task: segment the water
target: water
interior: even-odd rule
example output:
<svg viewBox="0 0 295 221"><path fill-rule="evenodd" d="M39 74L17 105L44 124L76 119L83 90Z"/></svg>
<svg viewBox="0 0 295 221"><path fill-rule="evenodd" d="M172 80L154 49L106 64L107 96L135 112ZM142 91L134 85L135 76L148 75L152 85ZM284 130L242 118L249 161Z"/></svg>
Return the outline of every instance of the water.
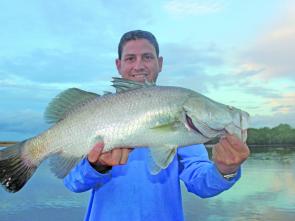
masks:
<svg viewBox="0 0 295 221"><path fill-rule="evenodd" d="M183 185L183 200L186 219L188 221L202 220L203 221L244 221L249 220L256 221L261 220L277 221L281 220L286 221L293 221L295 216L295 148L257 148L252 150L251 156L243 166L243 175L241 180L231 189L213 198L201 199L192 194L186 192ZM75 194L68 191L63 185L62 181L55 178L49 170L48 165L44 163L22 191L14 194L8 193L1 189L0 192L0 221L39 221L64 220L79 221L83 219L90 193Z"/></svg>
<svg viewBox="0 0 295 221"><path fill-rule="evenodd" d="M248 220L257 221L295 221L295 148L258 148L252 149L250 158L243 164L243 174L241 180L237 183L229 190L213 198L205 199L196 198L193 194L187 193L184 196L184 207L187 220L191 221L195 220L210 221L244 221Z"/></svg>

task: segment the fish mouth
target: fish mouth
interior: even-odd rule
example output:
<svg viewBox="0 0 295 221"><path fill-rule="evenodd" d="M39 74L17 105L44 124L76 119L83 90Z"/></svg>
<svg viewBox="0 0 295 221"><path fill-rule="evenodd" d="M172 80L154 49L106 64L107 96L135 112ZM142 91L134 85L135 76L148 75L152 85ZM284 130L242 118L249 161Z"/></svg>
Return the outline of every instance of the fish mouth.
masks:
<svg viewBox="0 0 295 221"><path fill-rule="evenodd" d="M185 117L186 115L186 121L189 128L194 131L198 133L207 138L209 138L203 134L194 124L191 118L186 114Z"/></svg>
<svg viewBox="0 0 295 221"><path fill-rule="evenodd" d="M205 123L197 120L198 124L199 127L196 127L193 122L191 118L186 114L186 120L187 126L188 128L196 133L197 133L210 140L211 139L225 134L225 132L222 128L221 130L211 128Z"/></svg>

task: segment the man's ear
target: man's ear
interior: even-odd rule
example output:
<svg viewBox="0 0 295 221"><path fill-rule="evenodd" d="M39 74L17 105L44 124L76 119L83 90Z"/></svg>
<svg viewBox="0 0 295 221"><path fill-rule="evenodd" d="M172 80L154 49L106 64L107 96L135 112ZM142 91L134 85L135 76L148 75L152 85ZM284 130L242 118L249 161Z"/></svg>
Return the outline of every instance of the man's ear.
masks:
<svg viewBox="0 0 295 221"><path fill-rule="evenodd" d="M120 73L121 67L121 61L118 57L115 61L118 72Z"/></svg>
<svg viewBox="0 0 295 221"><path fill-rule="evenodd" d="M162 71L163 57L161 56L159 57L158 58L158 62L160 71Z"/></svg>

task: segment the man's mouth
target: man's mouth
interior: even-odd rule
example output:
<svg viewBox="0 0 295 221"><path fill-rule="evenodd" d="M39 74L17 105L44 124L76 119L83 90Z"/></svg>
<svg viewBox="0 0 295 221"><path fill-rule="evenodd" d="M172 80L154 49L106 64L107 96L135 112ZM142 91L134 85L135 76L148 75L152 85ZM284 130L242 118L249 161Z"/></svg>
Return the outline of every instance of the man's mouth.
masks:
<svg viewBox="0 0 295 221"><path fill-rule="evenodd" d="M136 73L138 74L133 74L130 76L135 77L146 77L149 75L146 73Z"/></svg>

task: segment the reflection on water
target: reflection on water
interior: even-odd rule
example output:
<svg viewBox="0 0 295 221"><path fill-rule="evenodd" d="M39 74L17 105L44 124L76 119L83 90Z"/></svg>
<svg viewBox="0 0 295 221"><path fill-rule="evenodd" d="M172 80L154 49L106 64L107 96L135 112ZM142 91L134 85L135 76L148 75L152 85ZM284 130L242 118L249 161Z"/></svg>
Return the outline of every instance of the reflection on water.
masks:
<svg viewBox="0 0 295 221"><path fill-rule="evenodd" d="M187 220L204 220L225 221L232 220L236 221L253 220L267 220L276 221L280 220L289 221L294 220L295 214L295 148L277 148L273 149L267 148L252 149L251 157L243 164L243 175L240 181L231 189L213 198L205 199L198 199L193 194L187 193L184 197L185 212Z"/></svg>
<svg viewBox="0 0 295 221"><path fill-rule="evenodd" d="M243 166L243 175L241 180L231 189L213 198L205 199L201 199L192 194L186 192L185 187L183 187L183 200L186 219L188 221L202 220L203 221L226 221L265 220L276 221L280 220L289 221L294 220L295 214L295 148L275 148L269 149L257 148L252 150L251 156ZM76 194L69 192L63 185L61 180L55 178L49 171L48 165L44 163L30 181L26 188L19 192L14 194L7 193L2 188L0 191L0 221L17 220L26 221L69 220L74 221L83 220L90 193Z"/></svg>

